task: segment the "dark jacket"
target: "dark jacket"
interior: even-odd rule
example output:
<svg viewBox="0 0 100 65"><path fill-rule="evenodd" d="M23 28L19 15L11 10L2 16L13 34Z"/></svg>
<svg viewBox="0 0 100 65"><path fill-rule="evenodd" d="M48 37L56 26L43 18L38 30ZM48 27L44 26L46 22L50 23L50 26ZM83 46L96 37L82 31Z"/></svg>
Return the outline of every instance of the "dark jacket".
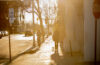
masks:
<svg viewBox="0 0 100 65"><path fill-rule="evenodd" d="M53 39L55 42L59 42L59 31L57 30L55 31L54 31L53 35Z"/></svg>

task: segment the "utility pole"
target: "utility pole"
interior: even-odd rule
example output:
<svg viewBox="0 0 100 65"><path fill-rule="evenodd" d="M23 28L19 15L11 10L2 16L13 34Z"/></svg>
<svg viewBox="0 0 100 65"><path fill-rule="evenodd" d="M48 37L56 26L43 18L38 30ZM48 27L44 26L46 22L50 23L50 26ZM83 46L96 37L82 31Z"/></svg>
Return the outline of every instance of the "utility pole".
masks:
<svg viewBox="0 0 100 65"><path fill-rule="evenodd" d="M12 57L11 52L11 35L10 37L11 28L9 24L9 36L8 34L9 42L9 61L10 63L12 59L10 58L12 58L11 55Z"/></svg>
<svg viewBox="0 0 100 65"><path fill-rule="evenodd" d="M35 28L34 17L34 0L32 0L32 10L33 22L33 46L34 48L36 44L35 43Z"/></svg>
<svg viewBox="0 0 100 65"><path fill-rule="evenodd" d="M97 61L97 19L95 19L95 46L94 44L95 51L93 52L95 52L94 56L94 60L95 64L96 65Z"/></svg>
<svg viewBox="0 0 100 65"><path fill-rule="evenodd" d="M14 8L9 8L9 37L8 35L9 41L9 59L10 63L12 59L11 50L11 35L10 37L11 32L11 28L12 24L14 21Z"/></svg>

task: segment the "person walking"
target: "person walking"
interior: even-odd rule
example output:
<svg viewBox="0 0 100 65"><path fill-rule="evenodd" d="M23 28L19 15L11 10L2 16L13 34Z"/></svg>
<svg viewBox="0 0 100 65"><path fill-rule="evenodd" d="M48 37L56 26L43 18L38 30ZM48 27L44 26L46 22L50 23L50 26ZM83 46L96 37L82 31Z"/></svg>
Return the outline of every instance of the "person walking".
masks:
<svg viewBox="0 0 100 65"><path fill-rule="evenodd" d="M65 38L66 35L65 28L64 24L60 22L56 22L55 21L54 26L53 30L54 28L53 33L53 40L55 43L55 53L58 53L58 43L60 43L61 50L63 51L64 50L63 47L63 42Z"/></svg>
<svg viewBox="0 0 100 65"><path fill-rule="evenodd" d="M56 31L54 31L53 35L53 39L55 42L55 53L58 53L58 49L59 37L59 33L56 29Z"/></svg>
<svg viewBox="0 0 100 65"><path fill-rule="evenodd" d="M53 30L54 28L53 33L53 40L55 43L55 53L58 53L58 49L59 37L59 32L58 25L59 27L58 22L56 22L55 21L54 26Z"/></svg>

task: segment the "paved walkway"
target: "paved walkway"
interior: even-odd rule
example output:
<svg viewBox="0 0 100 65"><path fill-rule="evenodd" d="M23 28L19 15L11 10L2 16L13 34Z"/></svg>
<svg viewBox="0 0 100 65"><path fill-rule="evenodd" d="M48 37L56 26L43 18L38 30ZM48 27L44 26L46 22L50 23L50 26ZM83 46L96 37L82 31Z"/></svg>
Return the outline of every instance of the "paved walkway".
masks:
<svg viewBox="0 0 100 65"><path fill-rule="evenodd" d="M50 39L53 37L49 37L45 42L45 44L44 42L38 52L34 53L28 53L21 56L13 61L11 61L13 62L8 65L48 65L51 61L51 56L53 53L53 49L52 51L54 44L54 42Z"/></svg>

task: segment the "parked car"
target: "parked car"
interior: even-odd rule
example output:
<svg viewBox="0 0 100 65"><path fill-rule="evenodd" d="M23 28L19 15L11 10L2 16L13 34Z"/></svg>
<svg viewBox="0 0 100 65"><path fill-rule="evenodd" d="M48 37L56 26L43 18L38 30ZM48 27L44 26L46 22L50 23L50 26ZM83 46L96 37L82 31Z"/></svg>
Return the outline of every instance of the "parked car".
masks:
<svg viewBox="0 0 100 65"><path fill-rule="evenodd" d="M8 31L0 31L0 40L3 36L7 36L8 35Z"/></svg>
<svg viewBox="0 0 100 65"><path fill-rule="evenodd" d="M30 31L26 31L25 34L25 36L30 36L34 34Z"/></svg>
<svg viewBox="0 0 100 65"><path fill-rule="evenodd" d="M0 32L0 40L3 36L3 35L1 31Z"/></svg>
<svg viewBox="0 0 100 65"><path fill-rule="evenodd" d="M6 36L8 35L8 31L5 31L3 32L5 37Z"/></svg>

